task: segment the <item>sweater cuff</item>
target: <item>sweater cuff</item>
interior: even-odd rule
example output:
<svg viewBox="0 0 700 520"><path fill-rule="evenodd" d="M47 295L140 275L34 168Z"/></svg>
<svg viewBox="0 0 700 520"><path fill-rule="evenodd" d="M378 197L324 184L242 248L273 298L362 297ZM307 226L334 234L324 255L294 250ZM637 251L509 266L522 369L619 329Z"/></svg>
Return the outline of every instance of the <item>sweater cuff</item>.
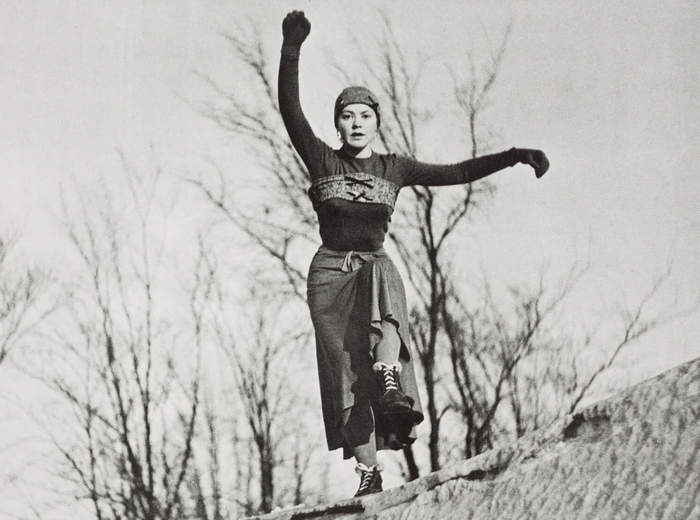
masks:
<svg viewBox="0 0 700 520"><path fill-rule="evenodd" d="M300 55L300 46L288 44L283 43L281 50L281 55L292 58L298 59Z"/></svg>

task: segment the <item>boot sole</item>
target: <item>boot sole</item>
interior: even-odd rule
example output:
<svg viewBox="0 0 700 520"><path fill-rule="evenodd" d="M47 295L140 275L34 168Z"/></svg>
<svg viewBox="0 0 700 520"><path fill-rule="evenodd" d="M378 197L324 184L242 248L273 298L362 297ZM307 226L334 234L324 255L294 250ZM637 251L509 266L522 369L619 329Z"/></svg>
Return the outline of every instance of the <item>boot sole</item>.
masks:
<svg viewBox="0 0 700 520"><path fill-rule="evenodd" d="M409 430L419 421L417 421L420 417L419 413L415 412L411 409L406 409L396 410L386 409L383 414L388 424L399 430Z"/></svg>

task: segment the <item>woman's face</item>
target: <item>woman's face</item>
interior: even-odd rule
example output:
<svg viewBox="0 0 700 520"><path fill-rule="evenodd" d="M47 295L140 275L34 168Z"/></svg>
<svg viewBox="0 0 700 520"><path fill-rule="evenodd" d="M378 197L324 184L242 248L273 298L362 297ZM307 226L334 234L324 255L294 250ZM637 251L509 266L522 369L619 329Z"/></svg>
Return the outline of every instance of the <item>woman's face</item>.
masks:
<svg viewBox="0 0 700 520"><path fill-rule="evenodd" d="M338 117L337 124L341 140L345 145L357 150L363 149L370 145L378 132L376 114L370 106L358 103L348 105L342 109Z"/></svg>

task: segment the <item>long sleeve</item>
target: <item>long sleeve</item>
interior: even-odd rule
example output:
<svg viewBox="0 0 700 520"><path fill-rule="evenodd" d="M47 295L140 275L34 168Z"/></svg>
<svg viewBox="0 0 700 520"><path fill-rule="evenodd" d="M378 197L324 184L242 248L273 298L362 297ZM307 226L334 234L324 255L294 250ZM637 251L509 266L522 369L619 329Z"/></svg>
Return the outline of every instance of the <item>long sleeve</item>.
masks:
<svg viewBox="0 0 700 520"><path fill-rule="evenodd" d="M283 46L281 55L278 79L278 97L280 112L287 131L294 147L313 176L314 167L318 164L321 151L325 144L316 137L302 110L299 97L298 63L299 59L299 48Z"/></svg>
<svg viewBox="0 0 700 520"><path fill-rule="evenodd" d="M443 165L426 163L406 158L401 159L406 162L402 165L404 185L440 186L461 184L473 182L505 168L515 165L518 161L515 149L511 147L508 151L483 156L453 164Z"/></svg>

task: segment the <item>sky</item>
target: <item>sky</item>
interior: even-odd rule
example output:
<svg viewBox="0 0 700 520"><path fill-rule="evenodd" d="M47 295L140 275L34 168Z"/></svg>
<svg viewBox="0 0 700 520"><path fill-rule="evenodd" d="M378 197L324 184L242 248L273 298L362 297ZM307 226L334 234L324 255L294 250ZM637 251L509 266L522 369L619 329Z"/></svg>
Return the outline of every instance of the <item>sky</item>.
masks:
<svg viewBox="0 0 700 520"><path fill-rule="evenodd" d="M232 174L245 174L254 163L244 147L203 117L197 107L213 95L199 74L210 76L225 85L240 84L240 69L221 34L258 24L274 67L281 41L280 26L286 11L304 9L313 27L304 46L301 65L301 98L306 113L316 133L335 144L330 112L335 95L344 86L330 68L330 59L355 60L350 36L366 42L379 25L378 7L389 15L401 43L430 57L421 90L447 120L456 113L445 87L451 81L446 65L465 75L467 50L479 55L512 22L512 30L487 119L503 149L513 146L542 148L549 156L552 170L538 181L522 166L493 177L498 194L467 232L477 246L459 253L455 261L464 263L464 275L481 270L506 283L531 282L544 265L556 280L574 262L591 262L590 274L577 290L577 311L568 320L585 328L623 303L635 301L672 260L672 273L660 305L676 300L685 308L698 300L700 283L700 80L698 27L700 8L694 1L603 1L575 2L546 0L499 2L497 8L487 1L390 1L353 3L332 1L223 2L210 0L94 2L63 0L28 2L4 0L0 5L0 225L20 229L25 257L59 265L64 254L57 223L61 186L92 184L119 175L118 149L140 166L156 162L177 175L200 171L211 159L225 164ZM700 355L700 326L695 312L653 332L623 361L641 378ZM423 160L466 158L465 129L457 124L426 129L422 139L436 142Z"/></svg>

